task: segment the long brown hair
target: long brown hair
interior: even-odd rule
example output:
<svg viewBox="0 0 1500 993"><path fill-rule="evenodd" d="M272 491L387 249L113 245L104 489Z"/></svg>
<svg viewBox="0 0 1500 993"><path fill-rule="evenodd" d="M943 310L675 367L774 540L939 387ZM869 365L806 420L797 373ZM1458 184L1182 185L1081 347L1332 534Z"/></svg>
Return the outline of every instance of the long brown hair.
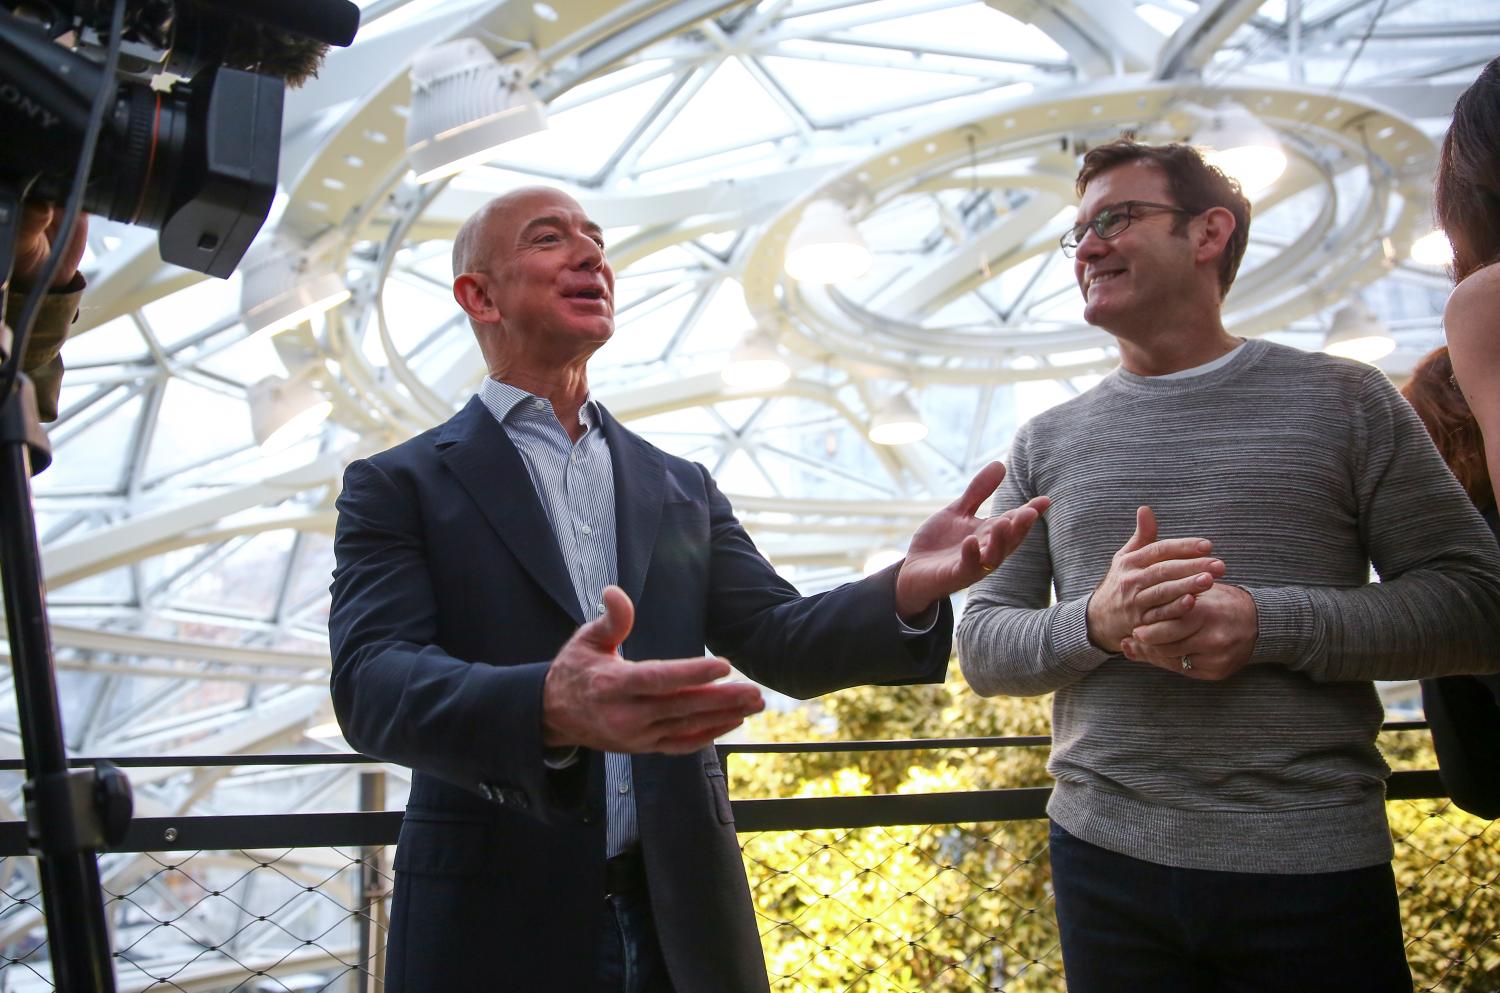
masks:
<svg viewBox="0 0 1500 993"><path fill-rule="evenodd" d="M1440 453L1475 505L1483 511L1495 504L1495 494L1490 480L1480 429L1454 379L1448 350L1445 346L1436 349L1418 363L1402 392L1418 414Z"/></svg>
<svg viewBox="0 0 1500 993"><path fill-rule="evenodd" d="M1500 259L1500 57L1489 61L1473 84L1457 99L1452 122L1442 144L1434 192L1434 207L1437 219L1452 244L1454 254L1452 270L1455 281L1461 281L1474 271Z"/></svg>

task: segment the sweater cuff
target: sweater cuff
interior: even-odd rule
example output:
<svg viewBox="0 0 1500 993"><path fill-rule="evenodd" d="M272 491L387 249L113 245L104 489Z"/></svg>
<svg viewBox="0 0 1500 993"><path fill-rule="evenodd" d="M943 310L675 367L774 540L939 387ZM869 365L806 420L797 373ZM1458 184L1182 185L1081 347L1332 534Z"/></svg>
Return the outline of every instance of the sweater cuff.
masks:
<svg viewBox="0 0 1500 993"><path fill-rule="evenodd" d="M1056 606L1050 621L1047 642L1048 652L1055 661L1063 667L1081 674L1092 672L1113 656L1092 643L1088 636L1087 621L1087 609L1091 594Z"/></svg>
<svg viewBox="0 0 1500 993"><path fill-rule="evenodd" d="M1310 597L1305 589L1294 587L1246 589L1251 596L1257 610L1257 639L1248 664L1274 664L1297 670L1305 668L1309 661L1307 656L1313 641L1314 614Z"/></svg>

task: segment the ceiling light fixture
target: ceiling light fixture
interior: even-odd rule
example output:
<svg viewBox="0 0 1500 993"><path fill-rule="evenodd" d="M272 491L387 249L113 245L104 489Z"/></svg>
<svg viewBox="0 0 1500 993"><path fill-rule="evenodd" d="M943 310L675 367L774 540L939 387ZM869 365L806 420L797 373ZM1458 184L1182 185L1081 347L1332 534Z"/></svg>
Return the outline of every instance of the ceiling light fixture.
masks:
<svg viewBox="0 0 1500 993"><path fill-rule="evenodd" d="M1322 350L1329 354L1345 357L1368 363L1372 363L1392 352L1397 346L1388 328L1362 301L1356 300L1335 312Z"/></svg>
<svg viewBox="0 0 1500 993"><path fill-rule="evenodd" d="M905 393L900 393L893 396L877 407L873 414L867 436L872 443L890 446L906 445L920 441L928 435L928 429L919 416L914 406Z"/></svg>
<svg viewBox="0 0 1500 993"><path fill-rule="evenodd" d="M512 64L502 65L485 45L474 38L463 38L429 47L414 58L410 72L413 105L407 121L406 146L417 183L422 184L454 174L493 158L501 145L520 137L546 128L545 110L525 82L522 67Z"/></svg>
<svg viewBox="0 0 1500 993"><path fill-rule="evenodd" d="M790 378L791 368L777 348L775 340L768 332L758 330L750 333L732 352L728 363L720 374L726 386L748 389L763 389L778 386Z"/></svg>
<svg viewBox="0 0 1500 993"><path fill-rule="evenodd" d="M1436 267L1450 266L1453 260L1453 249L1450 241L1442 230L1435 230L1413 241L1410 251L1410 258L1417 264Z"/></svg>
<svg viewBox="0 0 1500 993"><path fill-rule="evenodd" d="M247 390L253 436L263 453L270 454L278 452L306 437L308 433L327 419L332 410L332 403L305 377L288 378L273 375L263 378Z"/></svg>
<svg viewBox="0 0 1500 993"><path fill-rule="evenodd" d="M1242 105L1232 101L1225 101L1212 110L1203 112L1208 123L1193 135L1191 143L1203 153L1206 160L1237 181L1247 197L1253 198L1271 187L1287 169L1288 159L1283 145L1277 133Z"/></svg>
<svg viewBox="0 0 1500 993"><path fill-rule="evenodd" d="M788 240L784 266L787 274L800 282L823 285L848 281L863 275L870 269L873 257L843 204L831 199L817 199L808 204Z"/></svg>
<svg viewBox="0 0 1500 993"><path fill-rule="evenodd" d="M244 324L251 334L261 333L272 334L294 327L349 300L351 292L340 276L329 267L316 265L297 247L276 238L253 246L242 269L240 308Z"/></svg>

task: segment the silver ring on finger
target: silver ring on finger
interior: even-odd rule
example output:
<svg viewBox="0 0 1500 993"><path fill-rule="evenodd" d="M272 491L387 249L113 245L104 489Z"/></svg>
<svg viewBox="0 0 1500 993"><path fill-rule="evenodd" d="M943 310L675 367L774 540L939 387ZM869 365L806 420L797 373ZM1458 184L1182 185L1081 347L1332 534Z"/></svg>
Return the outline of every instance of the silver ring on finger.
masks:
<svg viewBox="0 0 1500 993"><path fill-rule="evenodd" d="M1191 655L1184 655L1180 657L1181 669L1185 671L1193 669L1193 664Z"/></svg>

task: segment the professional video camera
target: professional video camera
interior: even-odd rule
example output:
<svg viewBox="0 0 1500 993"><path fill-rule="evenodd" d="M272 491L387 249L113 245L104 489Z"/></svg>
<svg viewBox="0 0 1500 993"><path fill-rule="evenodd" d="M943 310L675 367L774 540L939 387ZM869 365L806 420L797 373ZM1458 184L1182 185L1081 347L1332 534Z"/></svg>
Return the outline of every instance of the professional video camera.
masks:
<svg viewBox="0 0 1500 993"><path fill-rule="evenodd" d="M19 188L31 200L61 203L67 196L94 100L102 87L113 87L113 99L88 176L82 209L112 219L160 230L160 252L165 261L222 278L231 274L264 222L275 193L284 84L296 85L314 73L329 44L349 45L359 24L359 9L347 0L127 0L116 79L106 79L101 56L109 36L113 0L0 0L9 13L0 13L0 182Z"/></svg>
<svg viewBox="0 0 1500 993"><path fill-rule="evenodd" d="M53 669L28 476L50 462L50 446L38 423L35 385L23 371L36 367L29 339L40 299L46 296L80 210L160 230L161 256L168 262L224 278L233 271L264 222L276 190L283 88L314 73L328 44L348 45L358 27L359 10L346 0L0 0L0 576L27 774L24 788L28 847L37 857L55 985L59 990L113 993L115 987L98 877L97 852L121 840L132 816L128 779L104 761L87 770L68 769ZM35 277L18 320L5 313L26 202L63 204L50 256Z"/></svg>

